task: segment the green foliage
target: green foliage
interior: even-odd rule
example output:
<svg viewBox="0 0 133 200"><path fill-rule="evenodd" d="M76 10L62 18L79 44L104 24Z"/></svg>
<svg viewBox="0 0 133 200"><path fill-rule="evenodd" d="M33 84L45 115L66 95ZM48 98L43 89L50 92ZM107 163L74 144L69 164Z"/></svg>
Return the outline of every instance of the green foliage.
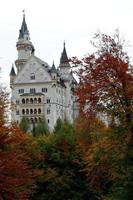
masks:
<svg viewBox="0 0 133 200"><path fill-rule="evenodd" d="M19 126L21 130L25 133L28 131L29 125L27 120L24 116L21 121Z"/></svg>
<svg viewBox="0 0 133 200"><path fill-rule="evenodd" d="M43 135L48 133L48 127L45 120L41 120L43 121L38 122L36 126L35 127L34 133L32 133L36 136L39 135Z"/></svg>
<svg viewBox="0 0 133 200"><path fill-rule="evenodd" d="M60 129L56 130L55 134L51 135L42 136L37 138L38 144L42 153L44 154L44 161L40 162L40 168L44 169L44 173L37 182L37 188L35 193L33 194L32 199L34 200L36 199L41 200L41 199L45 200L49 199L54 200L52 199L59 200L63 199L65 200L69 199L78 200L82 200L86 199L97 200L94 194L88 189L86 177L84 170L85 163L84 162L78 153L76 146L77 146L76 140L73 134L73 129L71 125L67 122L62 122Z"/></svg>

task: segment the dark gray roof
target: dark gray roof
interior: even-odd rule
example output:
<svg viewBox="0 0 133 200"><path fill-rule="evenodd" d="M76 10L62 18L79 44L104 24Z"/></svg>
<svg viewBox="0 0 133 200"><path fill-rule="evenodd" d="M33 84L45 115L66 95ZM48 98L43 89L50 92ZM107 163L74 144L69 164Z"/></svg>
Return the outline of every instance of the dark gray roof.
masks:
<svg viewBox="0 0 133 200"><path fill-rule="evenodd" d="M57 73L57 70L56 70L54 62L53 63L51 70L51 73Z"/></svg>
<svg viewBox="0 0 133 200"><path fill-rule="evenodd" d="M45 95L42 93L25 93L23 94L19 96L36 96Z"/></svg>
<svg viewBox="0 0 133 200"><path fill-rule="evenodd" d="M10 72L10 76L16 76L16 75L13 65Z"/></svg>
<svg viewBox="0 0 133 200"><path fill-rule="evenodd" d="M65 41L64 43L64 48L62 53L61 56L60 60L60 64L64 64L69 63L69 62L66 50L65 45Z"/></svg>
<svg viewBox="0 0 133 200"><path fill-rule="evenodd" d="M26 22L25 18L25 14L23 14L23 19L20 31L19 35L19 39L23 39L25 34L28 34L29 36L29 33Z"/></svg>

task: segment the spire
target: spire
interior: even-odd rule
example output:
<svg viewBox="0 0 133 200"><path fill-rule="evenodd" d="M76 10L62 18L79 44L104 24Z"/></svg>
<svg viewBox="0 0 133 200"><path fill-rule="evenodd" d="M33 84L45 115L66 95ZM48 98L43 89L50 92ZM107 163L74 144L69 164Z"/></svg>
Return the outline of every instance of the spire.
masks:
<svg viewBox="0 0 133 200"><path fill-rule="evenodd" d="M61 55L60 62L60 64L68 64L69 63L67 54L65 46L65 40L64 43L64 47L63 51Z"/></svg>
<svg viewBox="0 0 133 200"><path fill-rule="evenodd" d="M24 39L24 35L27 34L25 35L29 35L29 33L26 22L25 17L25 13L23 9L23 19L20 31L19 35L19 39Z"/></svg>
<svg viewBox="0 0 133 200"><path fill-rule="evenodd" d="M51 73L56 73L57 71L55 67L54 60L53 63L51 70Z"/></svg>
<svg viewBox="0 0 133 200"><path fill-rule="evenodd" d="M11 73L10 71L10 76L16 76L15 69L14 71L14 66L12 64Z"/></svg>

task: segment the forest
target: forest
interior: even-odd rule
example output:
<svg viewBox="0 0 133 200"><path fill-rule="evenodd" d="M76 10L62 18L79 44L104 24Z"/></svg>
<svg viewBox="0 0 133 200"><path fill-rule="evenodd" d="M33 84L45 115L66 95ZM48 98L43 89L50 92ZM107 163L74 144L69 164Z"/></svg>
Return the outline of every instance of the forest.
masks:
<svg viewBox="0 0 133 200"><path fill-rule="evenodd" d="M38 125L34 134L27 132L27 126L25 120L19 126L13 121L10 125L7 119L7 111L9 108L10 100L9 95L6 90L1 85L0 90L0 200L129 200L133 199L133 195L132 191L133 185L133 67L131 63L131 59L125 50L126 42L121 38L118 30L116 30L114 35L110 36L101 32L96 33L91 43L94 48L93 54L88 54L81 59L74 57L70 59L72 70L78 78L79 82L78 86L74 91L78 101L80 110L79 117L75 120L74 124L70 124L67 120L58 119L56 124L52 133L50 133L45 123Z"/></svg>

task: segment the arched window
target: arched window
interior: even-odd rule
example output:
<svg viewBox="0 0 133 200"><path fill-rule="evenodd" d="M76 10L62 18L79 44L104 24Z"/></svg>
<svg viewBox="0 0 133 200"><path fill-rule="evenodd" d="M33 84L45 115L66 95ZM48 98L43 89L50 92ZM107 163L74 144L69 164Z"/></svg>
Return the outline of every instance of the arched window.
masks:
<svg viewBox="0 0 133 200"><path fill-rule="evenodd" d="M37 101L37 98L34 98L34 102L36 105Z"/></svg>
<svg viewBox="0 0 133 200"><path fill-rule="evenodd" d="M38 103L41 103L41 98L38 98Z"/></svg>
<svg viewBox="0 0 133 200"><path fill-rule="evenodd" d="M30 103L29 102L29 99L27 97L26 99L26 104Z"/></svg>
<svg viewBox="0 0 133 200"><path fill-rule="evenodd" d="M33 109L30 109L30 114L33 114Z"/></svg>
<svg viewBox="0 0 133 200"><path fill-rule="evenodd" d="M29 114L29 109L26 109L26 114Z"/></svg>
<svg viewBox="0 0 133 200"><path fill-rule="evenodd" d="M30 103L33 104L33 100L34 99L30 98Z"/></svg>
<svg viewBox="0 0 133 200"><path fill-rule="evenodd" d="M35 116L35 123L37 123L37 118Z"/></svg>
<svg viewBox="0 0 133 200"><path fill-rule="evenodd" d="M35 107L34 112L35 115L37 113L37 109Z"/></svg>
<svg viewBox="0 0 133 200"><path fill-rule="evenodd" d="M23 97L22 102L22 104L25 104L25 99Z"/></svg>
<svg viewBox="0 0 133 200"><path fill-rule="evenodd" d="M32 117L31 119L31 123L34 123L34 121Z"/></svg>
<svg viewBox="0 0 133 200"><path fill-rule="evenodd" d="M40 123L42 121L40 117L39 116L38 120Z"/></svg>
<svg viewBox="0 0 133 200"><path fill-rule="evenodd" d="M22 110L22 115L26 114L25 113L25 110L23 108Z"/></svg>
<svg viewBox="0 0 133 200"><path fill-rule="evenodd" d="M41 109L39 107L38 112L38 114L41 114Z"/></svg>

